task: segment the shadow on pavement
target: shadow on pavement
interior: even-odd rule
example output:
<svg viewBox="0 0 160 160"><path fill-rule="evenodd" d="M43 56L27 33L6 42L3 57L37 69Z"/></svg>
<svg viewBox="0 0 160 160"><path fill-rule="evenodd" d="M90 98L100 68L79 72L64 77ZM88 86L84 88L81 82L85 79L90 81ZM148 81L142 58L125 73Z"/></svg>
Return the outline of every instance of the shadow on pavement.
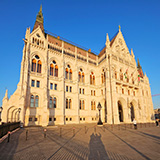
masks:
<svg viewBox="0 0 160 160"><path fill-rule="evenodd" d="M99 160L97 159L101 160L105 159L109 159L109 158L106 151L103 143L102 142L101 138L101 134L98 135L98 134L91 133L93 134L90 136L89 149L89 153L90 151L88 159L91 160Z"/></svg>
<svg viewBox="0 0 160 160"><path fill-rule="evenodd" d="M126 144L132 149L142 156L144 158L147 160L150 160L150 158L145 155L134 147L128 143L120 137L111 131L109 130L107 130L119 139Z"/></svg>
<svg viewBox="0 0 160 160"><path fill-rule="evenodd" d="M17 147L19 143L19 138L22 133L22 132L25 130L21 129L20 130L12 134L11 133L10 140L8 143L8 138L7 138L1 143L0 144L0 159L13 159L13 157L16 151Z"/></svg>
<svg viewBox="0 0 160 160"><path fill-rule="evenodd" d="M140 131L140 133L144 134L145 135L149 136L153 138L155 138L159 140L160 140L160 137L158 136L153 135L143 132Z"/></svg>

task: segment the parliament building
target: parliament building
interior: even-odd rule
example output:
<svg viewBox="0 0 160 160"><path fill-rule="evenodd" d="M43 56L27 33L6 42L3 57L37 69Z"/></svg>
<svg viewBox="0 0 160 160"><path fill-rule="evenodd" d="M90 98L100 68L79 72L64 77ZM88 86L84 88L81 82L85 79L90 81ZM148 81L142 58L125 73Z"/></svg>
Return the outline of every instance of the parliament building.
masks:
<svg viewBox="0 0 160 160"><path fill-rule="evenodd" d="M114 124L127 123L131 123L135 117L137 122L142 123L151 122L154 114L149 80L146 74L144 74L139 61L136 63L135 57L132 49L129 51L120 28L119 30L111 40L107 33L105 45L98 55L93 53L91 49L87 49L56 35L49 32L45 31L43 21L42 6L41 6L36 18L36 19L32 32L29 27L27 28L24 40L23 56L21 64L20 79L15 92L8 99L8 91L7 89L2 104L3 109L2 116L2 122L10 122L21 121L26 126L40 125L41 126L89 123L97 123L99 114L97 106L100 103L102 107L101 111L101 118L103 123Z"/></svg>

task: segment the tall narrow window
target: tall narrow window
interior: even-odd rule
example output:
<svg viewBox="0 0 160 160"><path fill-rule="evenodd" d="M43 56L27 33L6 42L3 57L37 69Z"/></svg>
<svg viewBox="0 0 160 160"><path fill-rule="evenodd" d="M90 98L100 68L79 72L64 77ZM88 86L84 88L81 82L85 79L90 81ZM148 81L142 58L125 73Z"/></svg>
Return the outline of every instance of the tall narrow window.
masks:
<svg viewBox="0 0 160 160"><path fill-rule="evenodd" d="M35 107L38 107L39 105L39 99L38 95L36 95L35 100Z"/></svg>
<svg viewBox="0 0 160 160"><path fill-rule="evenodd" d="M49 104L49 108L52 108L52 97L50 97Z"/></svg>
<svg viewBox="0 0 160 160"><path fill-rule="evenodd" d="M54 67L52 63L50 66L50 75L53 76L53 71Z"/></svg>
<svg viewBox="0 0 160 160"><path fill-rule="evenodd" d="M30 102L30 107L34 107L34 97L35 96L31 95Z"/></svg>
<svg viewBox="0 0 160 160"><path fill-rule="evenodd" d="M71 109L72 104L72 100L70 98L69 100L69 109Z"/></svg>
<svg viewBox="0 0 160 160"><path fill-rule="evenodd" d="M68 68L66 68L65 74L65 78L68 79Z"/></svg>
<svg viewBox="0 0 160 160"><path fill-rule="evenodd" d="M55 77L58 77L58 67L59 66L55 65Z"/></svg>
<svg viewBox="0 0 160 160"><path fill-rule="evenodd" d="M34 87L35 85L35 80L32 80L31 82L31 86Z"/></svg>
<svg viewBox="0 0 160 160"><path fill-rule="evenodd" d="M72 70L70 69L69 75L69 79L72 80Z"/></svg>
<svg viewBox="0 0 160 160"><path fill-rule="evenodd" d="M40 81L37 81L37 88L41 87L40 86Z"/></svg>
<svg viewBox="0 0 160 160"><path fill-rule="evenodd" d="M93 72L91 72L90 77L90 83L91 85L95 85L95 76Z"/></svg>
<svg viewBox="0 0 160 160"><path fill-rule="evenodd" d="M84 84L85 80L85 76L83 72L82 74L82 81Z"/></svg>
<svg viewBox="0 0 160 160"><path fill-rule="evenodd" d="M68 109L68 99L66 99L66 109Z"/></svg>
<svg viewBox="0 0 160 160"><path fill-rule="evenodd" d="M36 72L36 60L34 58L32 61L32 67L31 71Z"/></svg>
<svg viewBox="0 0 160 160"><path fill-rule="evenodd" d="M53 106L55 109L57 105L57 101L56 97L54 97L53 102Z"/></svg>
<svg viewBox="0 0 160 160"><path fill-rule="evenodd" d="M41 68L42 64L40 60L38 61L37 72L40 73L41 73Z"/></svg>

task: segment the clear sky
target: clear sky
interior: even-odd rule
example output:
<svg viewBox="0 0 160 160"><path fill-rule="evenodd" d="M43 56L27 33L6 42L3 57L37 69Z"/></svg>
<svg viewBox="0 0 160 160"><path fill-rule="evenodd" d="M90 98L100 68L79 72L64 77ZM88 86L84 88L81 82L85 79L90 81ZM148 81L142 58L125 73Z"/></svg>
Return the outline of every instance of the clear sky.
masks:
<svg viewBox="0 0 160 160"><path fill-rule="evenodd" d="M2 104L2 100L5 94L5 89L8 89L9 96L13 94L16 89L18 82L19 82L22 53L24 43L22 39L25 37L25 32L27 27L33 28L37 14L41 4L44 18L44 28L49 31L87 48L89 48L98 53L105 43L106 33L109 33L110 40L118 30L118 25L121 25L122 32L129 50L133 49L136 59L139 58L144 73L146 72L150 82L152 95L160 93L160 40L160 0L13 0L0 0L0 62L0 107ZM160 96L153 97L154 108L160 108Z"/></svg>

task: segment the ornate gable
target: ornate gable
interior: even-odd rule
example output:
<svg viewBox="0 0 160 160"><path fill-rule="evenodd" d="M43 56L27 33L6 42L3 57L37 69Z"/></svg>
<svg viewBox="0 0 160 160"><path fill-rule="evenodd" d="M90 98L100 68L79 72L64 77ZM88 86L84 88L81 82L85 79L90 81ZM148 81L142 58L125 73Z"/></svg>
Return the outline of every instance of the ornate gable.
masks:
<svg viewBox="0 0 160 160"><path fill-rule="evenodd" d="M127 46L121 31L119 28L119 31L111 41L111 48L113 52L118 54L119 55L126 56L126 54L129 54L129 50Z"/></svg>

